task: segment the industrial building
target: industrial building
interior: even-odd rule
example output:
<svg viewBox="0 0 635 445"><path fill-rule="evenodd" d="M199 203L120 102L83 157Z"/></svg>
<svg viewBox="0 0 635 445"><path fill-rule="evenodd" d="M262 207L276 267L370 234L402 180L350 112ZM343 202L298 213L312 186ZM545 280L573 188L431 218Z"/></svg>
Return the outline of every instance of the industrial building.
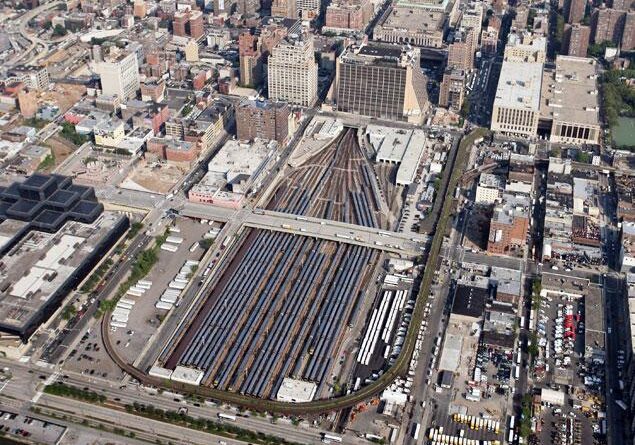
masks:
<svg viewBox="0 0 635 445"><path fill-rule="evenodd" d="M337 60L336 78L334 83L336 107L338 111L374 117L419 123L423 122L429 106L426 87L426 77L422 74L419 64L420 53L418 49L403 46L372 43L372 44L350 45Z"/></svg>
<svg viewBox="0 0 635 445"><path fill-rule="evenodd" d="M2 256L0 268L0 347L16 347L27 342L32 333L55 312L66 295L81 281L127 229L128 219L113 213L103 211L103 206L96 200L93 188L73 184L70 178L57 175L34 174L21 183L14 183L0 191L0 252Z"/></svg>
<svg viewBox="0 0 635 445"><path fill-rule="evenodd" d="M378 147L376 158L377 162L382 162L396 164L400 165L397 171L396 180L397 185L408 185L413 183L425 149L426 141L425 131L421 130L398 130L386 127L367 126L367 133L370 134L373 145Z"/></svg>
<svg viewBox="0 0 635 445"><path fill-rule="evenodd" d="M256 140L252 143L245 143L234 140L230 140L221 148L208 164L208 171L201 181L190 189L188 196L189 200L194 202L207 203L239 208L245 195L252 187L258 187L257 182L273 163L278 152L278 143L273 141Z"/></svg>

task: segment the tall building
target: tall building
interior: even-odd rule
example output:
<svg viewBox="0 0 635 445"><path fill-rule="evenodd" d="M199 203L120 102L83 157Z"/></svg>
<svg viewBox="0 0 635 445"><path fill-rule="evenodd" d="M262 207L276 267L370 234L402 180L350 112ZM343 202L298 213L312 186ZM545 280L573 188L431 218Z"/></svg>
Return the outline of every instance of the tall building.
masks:
<svg viewBox="0 0 635 445"><path fill-rule="evenodd" d="M593 42L598 44L608 41L612 42L616 45L620 44L625 23L626 16L626 12L609 8L602 7L595 10L592 16L592 34Z"/></svg>
<svg viewBox="0 0 635 445"><path fill-rule="evenodd" d="M296 8L296 0L273 0L271 8L271 15L274 17L280 17L293 18L297 17Z"/></svg>
<svg viewBox="0 0 635 445"><path fill-rule="evenodd" d="M566 24L564 28L563 44L562 53L565 55L581 57L586 57L591 33L590 27L582 25L576 23L572 25Z"/></svg>
<svg viewBox="0 0 635 445"><path fill-rule="evenodd" d="M311 20L318 16L320 12L320 8L321 4L320 0L296 0L296 5L295 5L297 17L298 17L304 20Z"/></svg>
<svg viewBox="0 0 635 445"><path fill-rule="evenodd" d="M337 111L418 123L422 123L429 106L426 87L426 80L420 69L420 53L418 49L394 45L372 43L374 44L350 45L337 60L335 86Z"/></svg>
<svg viewBox="0 0 635 445"><path fill-rule="evenodd" d="M257 138L277 141L281 146L285 144L291 132L291 124L290 126L291 114L288 106L285 102L265 101L243 100L237 108L235 113L238 139L250 141Z"/></svg>
<svg viewBox="0 0 635 445"><path fill-rule="evenodd" d="M189 34L192 38L197 39L201 37L205 34L203 17L203 13L200 11L192 11L189 16Z"/></svg>
<svg viewBox="0 0 635 445"><path fill-rule="evenodd" d="M257 14L260 8L260 2L257 0L237 0L236 5L236 11L244 17L251 17Z"/></svg>
<svg viewBox="0 0 635 445"><path fill-rule="evenodd" d="M565 0L565 16L568 24L573 24L581 22L584 17L587 0Z"/></svg>
<svg viewBox="0 0 635 445"><path fill-rule="evenodd" d="M103 61L94 64L94 70L100 77L102 89L102 93L106 95L116 95L123 100L135 98L140 87L140 80L137 56L134 52L116 52L113 54L112 49L110 55Z"/></svg>
<svg viewBox="0 0 635 445"><path fill-rule="evenodd" d="M367 0L334 0L327 8L325 22L325 31L363 31L371 19L373 12L373 4Z"/></svg>
<svg viewBox="0 0 635 445"><path fill-rule="evenodd" d="M502 65L492 112L491 129L507 135L532 138L536 136L537 132L540 108L540 100L543 64L539 62L511 61L505 60Z"/></svg>
<svg viewBox="0 0 635 445"><path fill-rule="evenodd" d="M611 5L612 8L618 10L628 11L630 9L635 9L635 2L632 0L612 0Z"/></svg>
<svg viewBox="0 0 635 445"><path fill-rule="evenodd" d="M198 43L193 39L189 39L184 49L185 56L186 62L199 62L199 50Z"/></svg>
<svg viewBox="0 0 635 445"><path fill-rule="evenodd" d="M466 42L462 42L454 42L448 45L448 58L447 65L448 67L457 68L463 70L469 70L473 68L473 55L471 51L471 46Z"/></svg>
<svg viewBox="0 0 635 445"><path fill-rule="evenodd" d="M173 28L173 34L176 36L183 37L187 36L187 24L189 20L189 12L185 11L186 12L176 12L174 15L172 24Z"/></svg>
<svg viewBox="0 0 635 445"><path fill-rule="evenodd" d="M318 77L318 69L314 54L313 35L306 33L293 33L284 38L273 48L268 60L268 92L270 98L276 99L303 106L312 106L317 99Z"/></svg>
<svg viewBox="0 0 635 445"><path fill-rule="evenodd" d="M624 28L621 45L621 49L624 51L629 51L635 49L635 11L631 11L626 13Z"/></svg>
<svg viewBox="0 0 635 445"><path fill-rule="evenodd" d="M260 45L258 37L248 32L244 32L239 35L239 51L240 73L240 81L242 85L256 86L259 85L262 79L262 54L260 50Z"/></svg>
<svg viewBox="0 0 635 445"><path fill-rule="evenodd" d="M465 82L465 74L463 70L447 68L444 74L442 82L440 86L439 99L439 105L443 107L458 113L461 109L464 100Z"/></svg>
<svg viewBox="0 0 635 445"><path fill-rule="evenodd" d="M147 12L147 7L145 1L146 0L135 0L133 4L133 13L135 17L139 18L143 18L146 16Z"/></svg>

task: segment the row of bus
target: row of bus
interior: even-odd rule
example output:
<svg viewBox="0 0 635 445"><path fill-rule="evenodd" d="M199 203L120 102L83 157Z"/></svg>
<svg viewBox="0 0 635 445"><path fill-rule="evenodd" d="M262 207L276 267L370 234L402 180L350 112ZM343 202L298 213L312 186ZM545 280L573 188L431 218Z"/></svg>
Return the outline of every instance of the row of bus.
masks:
<svg viewBox="0 0 635 445"><path fill-rule="evenodd" d="M431 444L454 445L499 445L502 443L498 440L491 440L471 439L464 437L465 431L460 429L458 436L454 435L444 434L442 426L438 428L430 428L428 432L428 439Z"/></svg>
<svg viewBox="0 0 635 445"><path fill-rule="evenodd" d="M499 435L500 429L500 422L496 420L490 419L486 419L481 417L461 414L456 413L451 417L454 422L465 424L470 428L474 430L482 430L494 432Z"/></svg>

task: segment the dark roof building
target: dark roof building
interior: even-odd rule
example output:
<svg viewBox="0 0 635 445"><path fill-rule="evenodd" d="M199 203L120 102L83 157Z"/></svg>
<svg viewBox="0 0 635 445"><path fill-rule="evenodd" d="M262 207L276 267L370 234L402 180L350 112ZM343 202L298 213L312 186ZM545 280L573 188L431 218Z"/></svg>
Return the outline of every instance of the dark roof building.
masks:
<svg viewBox="0 0 635 445"><path fill-rule="evenodd" d="M489 290L485 288L470 286L459 284L456 288L452 309L452 314L477 319L482 318L486 303L489 298Z"/></svg>

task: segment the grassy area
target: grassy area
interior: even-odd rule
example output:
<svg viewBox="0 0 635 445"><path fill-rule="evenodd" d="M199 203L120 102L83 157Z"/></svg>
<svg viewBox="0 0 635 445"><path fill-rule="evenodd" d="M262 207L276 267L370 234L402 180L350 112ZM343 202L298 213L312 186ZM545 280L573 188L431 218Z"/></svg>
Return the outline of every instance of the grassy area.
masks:
<svg viewBox="0 0 635 445"><path fill-rule="evenodd" d="M100 316L105 312L110 311L114 309L118 300L136 283L147 275L158 260L158 255L161 246L165 241L169 233L167 229L164 234L155 238L155 245L137 254L130 274L126 280L120 285L114 298L107 300L102 300L96 316Z"/></svg>
<svg viewBox="0 0 635 445"><path fill-rule="evenodd" d="M37 169L40 171L47 171L52 169L55 165L55 157L53 153L51 151L51 154L47 155L44 160L40 163Z"/></svg>
<svg viewBox="0 0 635 445"><path fill-rule="evenodd" d="M50 122L45 120L34 117L31 118L25 119L23 123L27 126L33 127L39 130L43 128Z"/></svg>
<svg viewBox="0 0 635 445"><path fill-rule="evenodd" d="M113 264L112 259L108 258L100 265L86 281L82 287L80 288L80 292L87 293L93 290L95 286L99 283L107 271Z"/></svg>
<svg viewBox="0 0 635 445"><path fill-rule="evenodd" d="M60 135L75 145L80 146L86 142L90 139L85 135L81 135L76 131L75 126L71 123L66 121L62 123L62 130Z"/></svg>
<svg viewBox="0 0 635 445"><path fill-rule="evenodd" d="M242 441L260 445L301 445L297 443L289 441L283 438L259 432L255 432L241 428L232 424L218 422L213 420L200 418L195 418L184 413L156 408L151 405L146 406L135 402L134 404L125 406L127 412L132 413L148 418L178 425L193 429L231 438Z"/></svg>
<svg viewBox="0 0 635 445"><path fill-rule="evenodd" d="M601 103L604 115L609 123L612 132L624 122L621 118L635 118L635 89L625 83L630 79L635 79L635 69L620 70L612 69L604 73L601 78ZM618 148L629 149L635 149L635 142L630 139L617 141L614 134L614 142Z"/></svg>
<svg viewBox="0 0 635 445"><path fill-rule="evenodd" d="M103 403L108 399L103 394L99 394L93 391L88 391L72 386L68 386L62 383L55 383L45 387L44 390L45 393L89 402L94 403Z"/></svg>
<svg viewBox="0 0 635 445"><path fill-rule="evenodd" d="M127 237L128 239L132 239L136 237L138 233L142 230L144 226L143 223L139 222L136 222L132 223L128 232Z"/></svg>

